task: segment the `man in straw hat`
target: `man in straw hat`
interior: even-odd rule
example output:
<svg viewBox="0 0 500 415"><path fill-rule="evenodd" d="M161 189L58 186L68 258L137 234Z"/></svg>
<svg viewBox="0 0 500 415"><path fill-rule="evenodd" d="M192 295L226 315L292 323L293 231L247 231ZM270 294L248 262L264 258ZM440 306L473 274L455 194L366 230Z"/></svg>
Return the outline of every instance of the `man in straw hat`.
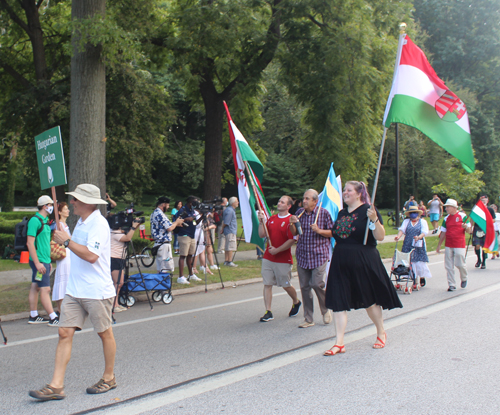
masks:
<svg viewBox="0 0 500 415"><path fill-rule="evenodd" d="M448 214L443 220L436 252L440 253L441 244L445 241L445 266L449 286L448 291L454 291L456 288L454 267L457 267L460 273L461 283L461 288L466 288L467 284L467 272L465 258L466 246L465 233L472 233L472 227L465 214L459 211L457 201L453 199L448 199L444 205L445 209Z"/></svg>
<svg viewBox="0 0 500 415"><path fill-rule="evenodd" d="M114 371L116 345L112 329L111 313L115 292L110 270L110 230L106 220L99 211L98 206L108 204L101 197L99 188L91 184L81 184L72 192L66 192L73 197L70 202L73 206L74 213L80 217L71 237L66 232L58 230L54 231L54 241L70 249L71 253L71 268L65 296L63 301L59 329L59 340L56 351L55 366L52 381L41 389L28 392L31 397L41 400L65 399L64 386L64 378L67 365L70 359L74 333L82 328L88 315L103 344L105 367L103 376L96 384L86 389L88 394L104 393L117 387Z"/></svg>

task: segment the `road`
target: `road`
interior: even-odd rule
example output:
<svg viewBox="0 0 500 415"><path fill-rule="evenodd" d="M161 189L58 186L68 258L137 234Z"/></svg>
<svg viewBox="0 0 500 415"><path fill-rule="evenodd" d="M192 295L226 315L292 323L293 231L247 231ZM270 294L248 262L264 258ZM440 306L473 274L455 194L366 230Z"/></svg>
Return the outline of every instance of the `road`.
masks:
<svg viewBox="0 0 500 415"><path fill-rule="evenodd" d="M346 340L346 354L323 358L322 352L333 345L334 325L324 326L316 309L316 327L298 329L301 317L289 318L290 299L276 288L272 307L275 319L267 324L257 321L264 312L261 284L253 284L203 293L179 296L168 306L158 302L151 312L147 303L141 302L126 312L118 314L114 330L118 347L116 366L118 388L103 395L87 395L84 390L100 378L103 362L100 340L89 326L75 337L72 359L68 367L65 389L67 397L64 401L37 402L28 397L28 390L38 388L50 381L57 338L56 329L45 326L28 326L25 320L4 322L3 327L9 339L8 345L0 348L1 370L0 410L2 414L68 414L73 413L124 414L286 414L295 413L318 414L500 414L500 399L497 394L500 363L498 332L500 325L499 280L500 260L488 261L486 270L474 269L474 255L468 257L469 286L452 293L448 293L442 255L430 257L433 277L421 291L406 295L400 294L404 308L384 312L388 339L386 349L372 350L375 332L364 310L350 311ZM296 277L292 282L298 288Z"/></svg>

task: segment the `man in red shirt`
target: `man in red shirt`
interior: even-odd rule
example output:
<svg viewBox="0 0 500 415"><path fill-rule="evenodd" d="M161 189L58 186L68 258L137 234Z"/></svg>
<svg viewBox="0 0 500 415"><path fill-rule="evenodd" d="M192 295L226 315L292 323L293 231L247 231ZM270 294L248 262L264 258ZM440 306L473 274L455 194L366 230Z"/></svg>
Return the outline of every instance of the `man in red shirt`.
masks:
<svg viewBox="0 0 500 415"><path fill-rule="evenodd" d="M294 243L293 235L290 230L290 217L289 210L293 203L292 197L287 196L282 196L278 202L277 209L278 213L270 217L266 225L269 233L269 237L268 246L264 254L262 262L262 274L264 286L263 294L266 311L265 315L259 321L266 322L274 319L273 315L271 311L272 295L272 287L275 285L282 287L292 299L293 304L288 316L292 317L298 314L301 304L300 300L298 300L296 289L291 285L291 271L293 262L291 248ZM263 238L267 236L264 227L265 215L259 211L259 236Z"/></svg>
<svg viewBox="0 0 500 415"><path fill-rule="evenodd" d="M472 233L472 229L471 225L467 220L467 216L462 212L458 211L458 204L456 200L452 199L448 199L444 205L445 209L448 214L444 219L441 228L441 232L439 236L439 240L436 252L440 253L441 244L445 241L445 266L449 286L448 291L453 291L456 289L454 271L455 266L459 269L461 281L461 288L466 288L467 284L467 272L465 258L466 245L465 240L465 233Z"/></svg>

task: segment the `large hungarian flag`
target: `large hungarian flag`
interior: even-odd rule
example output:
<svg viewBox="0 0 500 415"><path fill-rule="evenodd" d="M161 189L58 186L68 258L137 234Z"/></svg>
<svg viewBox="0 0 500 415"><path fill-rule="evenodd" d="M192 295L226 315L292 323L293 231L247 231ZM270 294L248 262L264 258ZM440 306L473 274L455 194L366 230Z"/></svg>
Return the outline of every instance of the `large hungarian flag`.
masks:
<svg viewBox="0 0 500 415"><path fill-rule="evenodd" d="M470 218L485 232L485 242L483 248L484 252L498 254L498 242L495 231L494 226L494 222L489 211L482 201L479 200L472 210L470 214Z"/></svg>
<svg viewBox="0 0 500 415"><path fill-rule="evenodd" d="M261 186L263 175L263 166L245 139L232 120L226 103L224 102L228 120L229 132L238 188L238 192L245 239L246 243L252 243L258 245L264 252L264 239L259 237L258 231L259 223L256 211L256 205L261 207L268 220L270 213Z"/></svg>
<svg viewBox="0 0 500 415"><path fill-rule="evenodd" d="M475 165L471 141L467 109L464 103L451 91L437 75L431 66L422 50L415 45L407 35L403 33L400 37L392 87L385 111L383 123L385 127L389 127L391 123L402 123L416 128L459 160L466 171L470 172L474 171Z"/></svg>

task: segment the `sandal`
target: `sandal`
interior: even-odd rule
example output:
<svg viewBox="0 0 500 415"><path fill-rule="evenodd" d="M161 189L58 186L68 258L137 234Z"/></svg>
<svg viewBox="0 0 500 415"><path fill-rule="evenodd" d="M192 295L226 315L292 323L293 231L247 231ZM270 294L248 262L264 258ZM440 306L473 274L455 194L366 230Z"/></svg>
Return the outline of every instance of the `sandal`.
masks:
<svg viewBox="0 0 500 415"><path fill-rule="evenodd" d="M334 345L332 348L324 352L324 356L333 356L340 353L345 353L345 345ZM333 351L334 347L340 349L336 352Z"/></svg>
<svg viewBox="0 0 500 415"><path fill-rule="evenodd" d="M381 349L385 347L385 344L387 340L387 335L388 334L384 333L384 341L379 337L377 337L377 341L373 346L374 349Z"/></svg>
<svg viewBox="0 0 500 415"><path fill-rule="evenodd" d="M87 388L86 391L89 394L98 394L108 392L108 391L117 387L116 379L115 375L112 380L108 381L105 381L105 380L101 378L96 384L91 387Z"/></svg>
<svg viewBox="0 0 500 415"><path fill-rule="evenodd" d="M66 396L64 392L63 388L55 388L48 384L40 390L33 390L29 392L29 395L34 398L42 401L55 400L60 400L65 398Z"/></svg>

